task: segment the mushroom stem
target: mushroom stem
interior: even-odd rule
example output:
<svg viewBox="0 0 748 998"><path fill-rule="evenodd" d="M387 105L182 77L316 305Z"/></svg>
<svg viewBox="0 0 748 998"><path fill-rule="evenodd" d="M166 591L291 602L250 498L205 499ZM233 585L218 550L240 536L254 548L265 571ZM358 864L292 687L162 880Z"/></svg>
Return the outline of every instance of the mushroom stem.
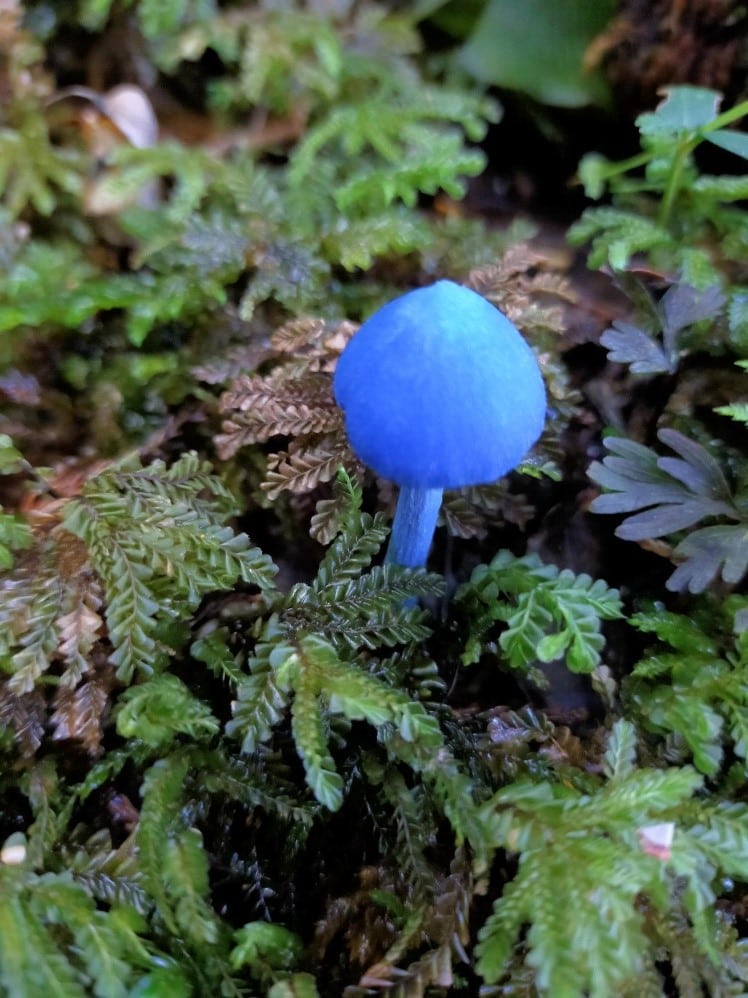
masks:
<svg viewBox="0 0 748 998"><path fill-rule="evenodd" d="M443 489L402 486L400 490L388 548L385 561L407 567L416 568L425 566L431 545L443 494Z"/></svg>

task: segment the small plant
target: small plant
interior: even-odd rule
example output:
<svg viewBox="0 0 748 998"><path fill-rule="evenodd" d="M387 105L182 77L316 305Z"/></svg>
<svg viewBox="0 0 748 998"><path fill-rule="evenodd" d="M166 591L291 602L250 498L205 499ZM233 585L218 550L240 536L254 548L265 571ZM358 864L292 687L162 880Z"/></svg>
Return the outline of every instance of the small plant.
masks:
<svg viewBox="0 0 748 998"><path fill-rule="evenodd" d="M666 585L673 591L703 592L718 576L731 585L740 582L748 569L748 498L743 490L733 491L719 463L705 448L674 430L662 429L658 438L679 457L661 457L652 449L628 440L611 437L605 442L611 454L590 466L590 477L609 491L594 500L590 509L599 513L631 513L615 531L623 539L640 541L674 534L707 520L718 519L721 523L692 530L673 547L672 558L680 563Z"/></svg>
<svg viewBox="0 0 748 998"><path fill-rule="evenodd" d="M628 163L584 166L590 190L607 185L615 204L585 216L594 256L627 268L632 252L666 274L617 273L635 308L602 334L612 365L581 337L568 312L582 302L559 269L567 261L523 247L527 224L488 228L455 202L485 159L475 145L499 110L466 82L446 53L430 59L415 21L440 4L223 2L10 2L0 24L0 263L0 852L0 991L13 995L175 996L521 993L556 996L737 994L748 979L743 933L748 861L746 833L746 465L741 449L746 316L744 181L698 175L700 141L746 155L744 138L729 127L747 108L720 113L712 91L673 88L661 108L641 119L643 154ZM392 480L409 490L418 551L407 553ZM437 346L449 355L429 390L430 413L416 425L417 383L436 368ZM569 708L543 680L547 664L586 695ZM123 93L145 120L145 133L111 112ZM616 430L599 455L595 405ZM675 563L668 590L660 585L656 554ZM378 354L394 329L397 357ZM586 26L572 52L575 82ZM414 516L426 489L429 523ZM469 17L450 3L436 17ZM368 445L387 429L385 452ZM375 354L355 359L370 336ZM438 506L439 542L429 551Z"/></svg>
<svg viewBox="0 0 748 998"><path fill-rule="evenodd" d="M623 270L635 253L644 253L653 264L699 288L725 283L726 269L742 262L747 232L745 216L738 203L746 198L746 179L741 176L700 176L693 154L702 142L708 142L743 159L748 159L748 136L728 127L748 114L748 101L719 114L720 93L702 88L684 86L667 88L666 96L654 112L643 114L637 119L644 151L622 163L609 163L596 154L589 155L580 163L579 176L589 197L600 198L609 188L615 202L612 207L587 209L568 234L573 243L580 244L591 241L590 266L600 266L607 262L614 270Z"/></svg>

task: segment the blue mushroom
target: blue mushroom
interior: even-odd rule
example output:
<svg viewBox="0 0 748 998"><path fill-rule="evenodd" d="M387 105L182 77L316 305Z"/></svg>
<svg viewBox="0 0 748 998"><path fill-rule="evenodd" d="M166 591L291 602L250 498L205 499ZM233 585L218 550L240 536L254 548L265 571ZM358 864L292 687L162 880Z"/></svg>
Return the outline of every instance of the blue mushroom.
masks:
<svg viewBox="0 0 748 998"><path fill-rule="evenodd" d="M341 354L334 377L334 396L344 412L348 438L356 455L379 475L401 486L386 561L412 567L426 565L444 489L493 482L517 466L543 431L547 400L536 357L515 326L496 308L475 291L443 279L433 285L407 293L386 304L362 325Z"/></svg>

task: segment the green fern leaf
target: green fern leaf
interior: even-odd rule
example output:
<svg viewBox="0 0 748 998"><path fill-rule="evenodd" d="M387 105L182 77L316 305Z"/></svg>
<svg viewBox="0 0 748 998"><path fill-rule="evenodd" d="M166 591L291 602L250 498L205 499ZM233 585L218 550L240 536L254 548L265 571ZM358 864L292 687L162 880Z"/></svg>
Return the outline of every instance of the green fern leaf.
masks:
<svg viewBox="0 0 748 998"><path fill-rule="evenodd" d="M630 722L620 719L614 724L607 745L603 761L604 771L607 778L613 781L630 776L634 771L636 756L636 730Z"/></svg>
<svg viewBox="0 0 748 998"><path fill-rule="evenodd" d="M0 981L8 995L29 996L33 994L49 996L53 998L85 998L87 991L78 975L60 950L52 937L37 920L29 909L28 903L16 894L8 896L4 890L5 898L0 907Z"/></svg>
<svg viewBox="0 0 748 998"><path fill-rule="evenodd" d="M534 555L518 558L503 550L488 565L479 566L468 583L459 590L456 598L471 609L475 623L473 635L468 641L463 661L467 663L475 660L484 639L494 621L504 621L508 627L500 634L499 643L511 668L525 668L538 661L546 662L563 657L571 671L590 672L598 665L604 642L600 629L601 621L618 617L621 613L619 595L602 581L544 564Z"/></svg>
<svg viewBox="0 0 748 998"><path fill-rule="evenodd" d="M219 723L207 706L195 698L184 683L174 675L160 675L152 678L143 684L129 688L120 697L117 708L117 731L124 738L139 738L152 747L161 747L170 741L179 733L186 734L193 740L207 739L218 731Z"/></svg>
<svg viewBox="0 0 748 998"><path fill-rule="evenodd" d="M137 832L137 840L144 885L155 902L161 916L172 933L178 933L179 929L172 910L172 906L163 876L165 853L169 843L176 833L183 830L180 826L180 809L185 780L190 769L189 758L186 754L176 753L156 762L146 773L142 787L143 800Z"/></svg>
<svg viewBox="0 0 748 998"><path fill-rule="evenodd" d="M169 468L159 461L142 469L136 459L127 460L87 482L79 499L68 503L63 517L66 528L87 543L94 567L104 582L107 603L105 617L114 649L111 657L121 679L127 681L137 669L148 674L160 665L166 650L159 639L163 623L170 618L186 618L207 591L231 587L238 580L268 589L276 569L269 558L251 546L246 534L236 534L222 522L234 511L234 500L224 486L194 454L184 455Z"/></svg>
<svg viewBox="0 0 748 998"><path fill-rule="evenodd" d="M226 724L226 731L229 736L242 738L242 751L249 754L270 738L274 728L282 719L287 703L286 690L280 687L275 674L273 662L277 659L277 650L280 646L280 636L276 633L276 640L271 639L258 644L248 664L250 676L240 683L232 707L233 718ZM266 630L269 636L272 631L272 619Z"/></svg>
<svg viewBox="0 0 748 998"><path fill-rule="evenodd" d="M337 772L327 746L327 735L320 702L318 678L309 670L300 669L294 681L294 698L292 706L292 730L297 749L305 768L307 782L315 796L328 810L335 811L341 806L343 798L343 780Z"/></svg>
<svg viewBox="0 0 748 998"><path fill-rule="evenodd" d="M311 587L313 592L319 592L333 582L339 583L349 579L357 578L371 563L372 558L378 552L388 535L388 529L384 515L379 513L372 517L368 514L355 515L358 511L356 507L351 506L342 532L328 549L320 565L314 582Z"/></svg>
<svg viewBox="0 0 748 998"><path fill-rule="evenodd" d="M527 925L527 965L533 969L536 987L547 995L616 994L629 976L656 959L636 899L644 891L654 911L667 912L672 902L659 860L640 844L641 831L677 809L693 807L690 800L703 781L692 769L633 769L633 729L621 721L610 736L606 758L609 781L588 794L556 783L522 781L499 791L481 808L493 846L521 853L517 874L494 904L494 912L478 935L478 968L488 983L498 982L509 967L523 927ZM694 832L680 826L672 850L672 863L684 880L694 915L711 901L711 880L717 868L731 868L720 849L736 850L740 858L735 867L744 869L746 845L741 806L728 814L724 825L711 812ZM569 918L558 919L559 884L569 907ZM595 952L595 961L578 961L579 951ZM707 856L709 842L715 843L715 855Z"/></svg>
<svg viewBox="0 0 748 998"><path fill-rule="evenodd" d="M568 238L576 246L591 241L591 249L589 255L589 266L601 267L608 263L614 270L624 270L633 255L638 252L648 252L674 246L672 237L666 228L640 215L615 208L590 208L583 213L580 220L570 227Z"/></svg>
<svg viewBox="0 0 748 998"><path fill-rule="evenodd" d="M298 972L285 979L276 981L268 991L268 998L320 998L320 993L317 988L316 983L311 974Z"/></svg>
<svg viewBox="0 0 748 998"><path fill-rule="evenodd" d="M215 945L219 932L218 920L207 900L209 890L207 857L204 851L200 832L195 828L188 828L175 835L170 836L164 846L162 857L162 877L177 924L186 938L198 947Z"/></svg>
<svg viewBox="0 0 748 998"><path fill-rule="evenodd" d="M727 875L745 880L748 876L748 805L723 801L713 806L704 808L702 814L703 821L688 830L689 837L695 841L705 857L718 869L724 871Z"/></svg>
<svg viewBox="0 0 748 998"><path fill-rule="evenodd" d="M353 649L364 647L372 648L424 641L431 632L425 621L425 614L411 604L414 598L429 595L442 595L445 582L438 576L393 565L373 567L367 574L345 581L333 581L323 587L299 585L289 594L289 603L299 607L302 617L336 642Z"/></svg>
<svg viewBox="0 0 748 998"><path fill-rule="evenodd" d="M297 935L282 926L263 922L249 922L234 933L235 944L230 957L232 967L237 971L245 966L256 967L261 970L268 968L286 971L298 962L303 950L303 944Z"/></svg>

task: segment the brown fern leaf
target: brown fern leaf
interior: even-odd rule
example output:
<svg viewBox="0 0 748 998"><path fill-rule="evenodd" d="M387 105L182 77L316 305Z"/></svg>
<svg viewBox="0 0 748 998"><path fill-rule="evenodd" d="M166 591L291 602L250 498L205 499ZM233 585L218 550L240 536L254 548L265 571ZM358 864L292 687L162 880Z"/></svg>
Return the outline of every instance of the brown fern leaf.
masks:
<svg viewBox="0 0 748 998"><path fill-rule="evenodd" d="M424 953L414 962L404 968L396 965L404 940L398 940L385 956L384 960L369 967L359 982L359 988L377 989L387 993L390 998L422 998L429 986L449 988L453 985L453 963L455 958L464 963L470 963L465 948L469 941L468 917L473 887L471 875L461 850L454 859L449 876L440 878L434 902L423 925L423 932L437 945Z"/></svg>
<svg viewBox="0 0 748 998"><path fill-rule="evenodd" d="M563 312L558 303L574 302L575 297L567 279L553 269L552 263L540 254L525 245L517 245L509 248L497 263L471 271L467 282L470 287L494 303L517 325L525 331L547 330L556 333L562 333L565 326ZM538 300L549 298L555 303L549 304Z"/></svg>
<svg viewBox="0 0 748 998"><path fill-rule="evenodd" d="M279 435L296 436L314 433L326 433L342 428L342 415L333 398L331 377L327 374L309 373L301 378L287 378L281 370L269 376L242 376L221 398L219 410L230 418L223 425L224 433L216 439L220 454L235 453L236 445L262 442Z"/></svg>
<svg viewBox="0 0 748 998"><path fill-rule="evenodd" d="M316 504L316 510L311 519L310 528L310 536L319 543L325 546L329 545L338 533L341 527L343 516L347 508L347 497L338 493L331 498L320 499Z"/></svg>
<svg viewBox="0 0 748 998"><path fill-rule="evenodd" d="M80 742L92 756L100 753L103 734L103 723L109 703L110 694L114 683L112 671L106 666L97 671L76 689L60 685L53 702L54 711L50 720L54 730L52 737L55 741L70 740Z"/></svg>
<svg viewBox="0 0 748 998"><path fill-rule="evenodd" d="M66 667L60 682L63 687L74 688L84 673L90 668L89 655L100 634L104 622L97 611L103 603L100 581L89 564L87 547L80 539L61 529L55 532L57 542L57 553L61 578L65 581L67 588L64 601L66 611L54 621L60 639L55 657L61 657Z"/></svg>
<svg viewBox="0 0 748 998"><path fill-rule="evenodd" d="M35 545L18 559L13 571L0 581L0 597L3 601L2 618L8 651L13 661L14 673L8 683L16 695L29 693L41 675L61 660L65 667L61 681L64 686L74 687L89 667L88 658L104 623L97 612L102 602L100 582L90 566L88 549L81 540L62 528L57 520L57 512L42 508L40 512L32 509L29 519L34 529Z"/></svg>
<svg viewBox="0 0 748 998"><path fill-rule="evenodd" d="M348 896L332 898L327 904L325 912L316 924L312 950L315 960L322 961L333 944L344 945L349 959L364 968L380 957L393 944L396 931L392 920L381 907L372 901L371 890L378 889L396 894L402 886L388 869L372 866L364 866L359 871L361 888Z"/></svg>
<svg viewBox="0 0 748 998"><path fill-rule="evenodd" d="M371 994L373 989L385 993L391 998L423 998L430 986L442 988L451 988L454 982L452 970L452 955L449 946L441 946L427 952L406 968L401 968L384 961L370 966L360 980L357 989L346 989L350 996Z"/></svg>
<svg viewBox="0 0 748 998"><path fill-rule="evenodd" d="M239 450L256 442L256 425L251 421L247 421L246 425L236 419L223 421L222 427L223 432L214 438L217 454L221 460L227 460L234 456Z"/></svg>
<svg viewBox="0 0 748 998"><path fill-rule="evenodd" d="M489 528L505 522L509 522L523 528L535 513L534 507L529 504L523 495L510 493L502 482L485 486L477 486L446 494L440 513L440 522L444 523L452 534L464 539L485 537Z"/></svg>
<svg viewBox="0 0 748 998"><path fill-rule="evenodd" d="M296 375L305 372L317 371L331 373L341 352L358 327L355 323L345 320L331 324L320 318L303 317L296 319L292 319L274 332L271 338L271 347L288 358L284 363L284 369L290 374Z"/></svg>
<svg viewBox="0 0 748 998"><path fill-rule="evenodd" d="M0 596L6 601L3 608L8 634L8 643L13 659L14 672L9 681L10 689L18 695L31 692L40 676L50 668L59 644L55 621L70 608L66 603L67 589L57 570L48 540L39 551L32 551L29 558L20 558L13 574L5 579L0 587Z"/></svg>
<svg viewBox="0 0 748 998"><path fill-rule="evenodd" d="M320 350L323 338L327 332L327 324L324 319L316 317L298 317L290 320L275 330L271 337L271 345L274 350L281 353L295 355L306 352L313 353Z"/></svg>
<svg viewBox="0 0 748 998"><path fill-rule="evenodd" d="M287 378L283 371L277 371L268 377L240 377L231 389L221 397L220 408L222 413L241 419L245 426L255 425L259 441L283 434L290 436L298 436L303 433L321 433L340 425L341 418L332 393L332 380L328 374L310 373L301 378Z"/></svg>
<svg viewBox="0 0 748 998"><path fill-rule="evenodd" d="M302 437L294 440L287 451L269 456L265 482L261 486L270 499L275 499L284 491L303 493L311 491L321 483L329 481L333 478L341 464L348 465L354 459L345 440L339 435L328 435L318 439Z"/></svg>
<svg viewBox="0 0 748 998"><path fill-rule="evenodd" d="M432 916L427 922L426 928L431 938L442 945L447 946L465 963L470 962L465 948L469 942L470 935L468 922L471 898L473 893L473 881L469 865L463 851L459 849L452 863L449 875L440 879L432 909Z"/></svg>
<svg viewBox="0 0 748 998"><path fill-rule="evenodd" d="M22 756L28 758L32 757L40 746L44 732L47 711L45 698L39 689L18 695L13 691L8 680L0 684L0 726L13 732Z"/></svg>

